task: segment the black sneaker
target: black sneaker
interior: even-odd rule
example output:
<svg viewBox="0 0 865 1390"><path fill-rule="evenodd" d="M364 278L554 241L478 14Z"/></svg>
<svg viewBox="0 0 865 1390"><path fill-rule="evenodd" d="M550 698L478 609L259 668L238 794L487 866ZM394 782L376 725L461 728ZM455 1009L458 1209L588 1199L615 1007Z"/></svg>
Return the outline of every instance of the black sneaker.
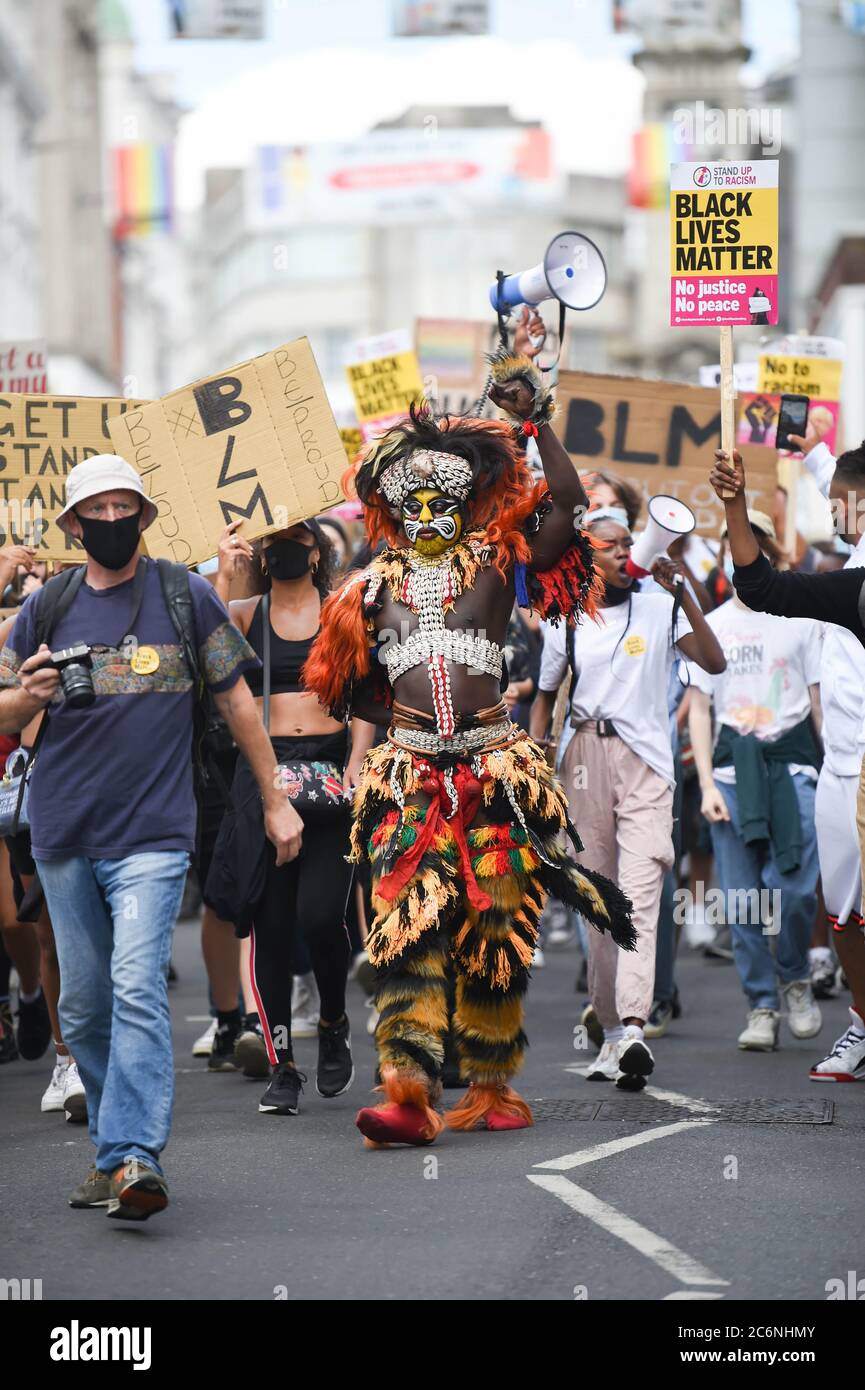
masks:
<svg viewBox="0 0 865 1390"><path fill-rule="evenodd" d="M235 1041L234 1056L236 1065L241 1068L244 1076L250 1078L263 1078L270 1075L270 1065L261 1024L257 1013L252 1013L246 1016L243 1026Z"/></svg>
<svg viewBox="0 0 865 1390"><path fill-rule="evenodd" d="M259 1112L286 1115L296 1115L298 1111L298 1098L308 1078L289 1063L280 1063L273 1071L270 1083L259 1103Z"/></svg>
<svg viewBox="0 0 865 1390"><path fill-rule="evenodd" d="M207 1063L208 1069L221 1072L237 1070L237 1064L235 1060L235 1046L240 1030L240 1024L225 1023L217 1028L214 1036L212 1048Z"/></svg>
<svg viewBox="0 0 865 1390"><path fill-rule="evenodd" d="M19 997L17 1041L18 1051L24 1060L36 1060L42 1057L52 1039L52 1028L43 991L41 987L37 998L29 1003L22 1002Z"/></svg>
<svg viewBox="0 0 865 1390"><path fill-rule="evenodd" d="M350 1046L351 1041L349 1020L346 1014L341 1022L327 1027L318 1024L319 1048L316 1082L316 1090L323 1098L334 1098L348 1090L354 1077L354 1069Z"/></svg>
<svg viewBox="0 0 865 1390"><path fill-rule="evenodd" d="M18 1059L19 1053L16 1041L11 1007L8 1001L4 1001L0 1006L0 1064L13 1061Z"/></svg>

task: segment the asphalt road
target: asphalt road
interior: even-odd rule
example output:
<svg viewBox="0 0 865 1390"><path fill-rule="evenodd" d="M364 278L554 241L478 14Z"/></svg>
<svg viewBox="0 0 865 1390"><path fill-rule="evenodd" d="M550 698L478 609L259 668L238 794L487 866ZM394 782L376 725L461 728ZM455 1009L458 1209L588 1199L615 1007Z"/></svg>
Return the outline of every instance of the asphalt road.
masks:
<svg viewBox="0 0 865 1390"><path fill-rule="evenodd" d="M261 1083L209 1072L189 1052L207 1010L196 923L178 927L175 958L181 981L171 992L176 1044L177 1094L173 1134L164 1158L173 1202L164 1214L139 1227L106 1220L102 1211L71 1211L66 1194L86 1173L92 1153L86 1131L38 1109L51 1064L17 1062L0 1068L0 1277L42 1278L44 1299L275 1299L479 1300L668 1299L825 1300L827 1280L864 1272L865 1086L815 1086L806 1071L847 1025L843 1000L824 1005L824 1033L812 1043L795 1042L785 1030L775 1055L741 1054L734 1044L745 1013L734 969L686 953L679 971L685 1014L655 1047L654 1091L630 1097L574 1073L586 1056L573 1050L575 960L572 951L549 953L530 990L527 1025L531 1046L519 1088L539 1109L535 1128L511 1134L446 1134L431 1148L366 1151L352 1122L369 1095L375 1061L360 989L349 987L358 1077L347 1095L327 1102L314 1093L315 1042L298 1042L295 1056L311 1080L298 1118L280 1118L256 1112ZM834 1102L833 1124L755 1122L753 1112L736 1121L710 1107L724 1101L785 1101L816 1108Z"/></svg>

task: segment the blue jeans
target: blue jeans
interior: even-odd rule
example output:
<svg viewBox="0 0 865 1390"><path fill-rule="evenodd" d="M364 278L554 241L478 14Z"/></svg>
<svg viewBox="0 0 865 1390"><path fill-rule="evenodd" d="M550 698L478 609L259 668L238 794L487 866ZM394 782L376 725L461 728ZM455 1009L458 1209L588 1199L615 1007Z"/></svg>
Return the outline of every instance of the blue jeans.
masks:
<svg viewBox="0 0 865 1390"><path fill-rule="evenodd" d="M769 841L745 846L741 836L736 785L716 783L726 802L732 821L712 823L711 830L719 886L725 893L736 889L779 892L780 924L774 920L771 935L765 933L758 914L748 913L749 922L730 921L739 914L728 912L734 957L742 984L752 1008L779 1009L779 978L782 984L809 979L808 951L815 920L817 879L819 870L814 819L815 783L801 772L792 775L800 812L802 852L800 867L788 873L779 872ZM776 943L774 960L770 945L773 936Z"/></svg>
<svg viewBox="0 0 865 1390"><path fill-rule="evenodd" d="M120 859L92 859L82 856L36 861L56 939L61 981L59 1009L63 1038L77 1062L86 1093L90 1135L96 1147L96 1167L110 1174L133 1156L160 1171L158 1158L168 1139L174 1093L174 1069L166 977L174 928L190 857L185 850L147 851Z"/></svg>

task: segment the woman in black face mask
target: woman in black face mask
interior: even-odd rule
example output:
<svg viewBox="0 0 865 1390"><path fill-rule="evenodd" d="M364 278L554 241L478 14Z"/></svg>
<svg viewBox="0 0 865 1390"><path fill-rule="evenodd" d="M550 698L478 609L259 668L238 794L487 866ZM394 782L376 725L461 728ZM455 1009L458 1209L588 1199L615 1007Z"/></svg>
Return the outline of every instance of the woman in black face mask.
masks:
<svg viewBox="0 0 865 1390"><path fill-rule="evenodd" d="M270 733L286 789L308 830L298 859L278 868L269 849L264 893L255 910L251 927L251 978L273 1076L258 1108L264 1113L295 1114L304 1078L294 1065L292 1046L292 981L296 933L300 932L309 955L319 996L317 1091L328 1098L344 1093L354 1078L344 994L351 951L344 916L353 873L346 861L351 805L345 792L353 787L374 733L372 726L353 720L351 758L347 726L334 719L303 687L302 669L319 628L321 601L328 592L333 548L316 521L309 520L267 537L255 549L236 532L238 522L227 528L220 547L216 589L225 602L232 579L245 573L262 593L229 604L231 616L262 661L262 669L247 675ZM247 807L245 833L259 834L248 818L248 807L257 808L257 798L249 796L251 772L240 757L232 791L235 807ZM245 1038L256 1029L256 1020L248 1017L242 1031L237 1016L238 1060L242 1060ZM227 847L227 828L224 824L213 855L216 862ZM234 1040L217 1034L216 1046L228 1048Z"/></svg>

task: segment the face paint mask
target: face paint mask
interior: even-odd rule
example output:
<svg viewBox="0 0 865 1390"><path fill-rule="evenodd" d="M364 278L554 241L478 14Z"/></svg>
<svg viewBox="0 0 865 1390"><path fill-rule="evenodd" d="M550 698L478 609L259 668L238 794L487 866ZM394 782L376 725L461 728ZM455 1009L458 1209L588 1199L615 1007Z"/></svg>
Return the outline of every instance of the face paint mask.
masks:
<svg viewBox="0 0 865 1390"><path fill-rule="evenodd" d="M403 528L410 544L423 556L438 557L459 540L462 530L462 505L458 499L450 498L433 489L419 489L405 500L402 509ZM423 531L431 532L429 536L420 536Z"/></svg>
<svg viewBox="0 0 865 1390"><path fill-rule="evenodd" d="M274 541L264 552L265 562L271 578L277 580L292 580L302 577L308 570L312 547L292 539L285 538Z"/></svg>
<svg viewBox="0 0 865 1390"><path fill-rule="evenodd" d="M106 569L115 570L123 569L131 560L137 549L140 537L139 529L140 511L129 516L113 521L78 516L82 531L82 543L87 554Z"/></svg>

